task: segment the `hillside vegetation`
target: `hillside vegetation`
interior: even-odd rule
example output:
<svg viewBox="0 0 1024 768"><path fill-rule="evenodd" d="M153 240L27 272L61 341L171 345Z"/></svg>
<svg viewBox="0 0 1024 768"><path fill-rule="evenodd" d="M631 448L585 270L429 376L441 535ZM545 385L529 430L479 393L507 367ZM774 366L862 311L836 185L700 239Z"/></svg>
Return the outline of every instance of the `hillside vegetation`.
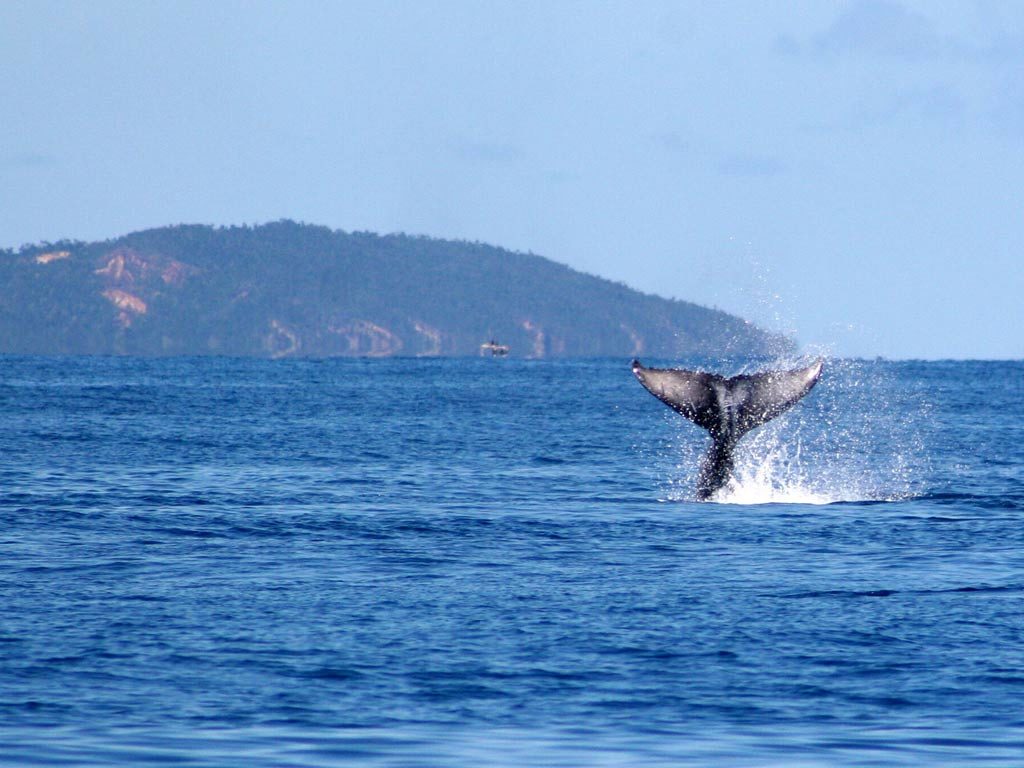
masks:
<svg viewBox="0 0 1024 768"><path fill-rule="evenodd" d="M491 337L510 346L512 357L634 355L658 356L764 354L784 348L789 343L730 314L689 303L648 295L531 254L517 253L483 244L408 236L333 231L323 227L284 221L253 227L173 226L134 233L109 241L47 243L0 252L0 353L174 355L305 356L474 355Z"/></svg>

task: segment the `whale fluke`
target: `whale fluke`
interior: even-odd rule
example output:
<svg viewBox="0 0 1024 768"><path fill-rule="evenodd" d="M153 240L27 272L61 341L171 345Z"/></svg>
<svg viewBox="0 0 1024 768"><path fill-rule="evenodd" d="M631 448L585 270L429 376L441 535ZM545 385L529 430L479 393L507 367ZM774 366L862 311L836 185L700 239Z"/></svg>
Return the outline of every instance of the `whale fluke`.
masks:
<svg viewBox="0 0 1024 768"><path fill-rule="evenodd" d="M678 369L646 368L635 358L632 363L633 373L648 391L668 406L710 433L713 442L702 463L697 490L698 499L706 500L726 483L733 468L732 454L738 440L748 432L785 412L809 392L820 378L824 361L819 359L806 368L738 375L730 378L711 373Z"/></svg>

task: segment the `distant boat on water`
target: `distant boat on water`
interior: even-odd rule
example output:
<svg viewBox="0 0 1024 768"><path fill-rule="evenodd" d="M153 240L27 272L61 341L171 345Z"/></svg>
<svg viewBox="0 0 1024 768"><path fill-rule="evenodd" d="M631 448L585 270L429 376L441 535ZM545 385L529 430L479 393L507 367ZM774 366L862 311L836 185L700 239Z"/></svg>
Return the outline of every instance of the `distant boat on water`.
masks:
<svg viewBox="0 0 1024 768"><path fill-rule="evenodd" d="M480 345L480 354L484 356L488 354L493 357L504 357L509 354L510 348L508 345L501 344L492 338L491 340Z"/></svg>

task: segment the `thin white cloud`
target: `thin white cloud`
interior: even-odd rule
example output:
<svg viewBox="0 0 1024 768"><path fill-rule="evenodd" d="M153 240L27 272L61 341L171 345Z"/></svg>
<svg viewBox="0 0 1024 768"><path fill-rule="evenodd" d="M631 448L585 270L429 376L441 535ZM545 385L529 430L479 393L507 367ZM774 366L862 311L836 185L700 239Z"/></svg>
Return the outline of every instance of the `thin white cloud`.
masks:
<svg viewBox="0 0 1024 768"><path fill-rule="evenodd" d="M858 0L842 12L824 29L804 39L790 35L780 35L775 42L776 53L789 56L808 55L824 57L859 56L909 61L938 60L969 62L985 67L997 67L1020 63L1024 55L1024 38L1018 33L1000 28L987 40L961 38L941 33L929 16L893 0Z"/></svg>
<svg viewBox="0 0 1024 768"><path fill-rule="evenodd" d="M819 54L838 54L861 53L911 59L931 58L947 54L957 47L955 42L939 35L931 21L924 15L889 0L860 0L838 16L832 24L809 42L808 49Z"/></svg>
<svg viewBox="0 0 1024 768"><path fill-rule="evenodd" d="M843 118L808 127L813 131L856 131L890 124L919 122L934 125L958 126L966 119L968 112L964 99L954 87L944 84L936 84L929 86L907 88L885 93L868 95L852 106L850 113Z"/></svg>

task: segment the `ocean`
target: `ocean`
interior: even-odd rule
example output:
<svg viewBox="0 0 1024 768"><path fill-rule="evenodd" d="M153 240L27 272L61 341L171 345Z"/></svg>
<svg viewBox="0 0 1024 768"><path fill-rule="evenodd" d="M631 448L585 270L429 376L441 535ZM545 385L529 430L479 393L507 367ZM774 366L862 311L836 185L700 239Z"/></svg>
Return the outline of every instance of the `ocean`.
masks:
<svg viewBox="0 0 1024 768"><path fill-rule="evenodd" d="M714 503L693 502L693 484L707 435L651 397L632 376L628 360L370 359L301 360L0 357L0 765L361 766L1024 766L1024 363L829 360L818 387L787 414L751 435L738 455L736 479ZM643 361L703 365L731 373L757 368L755 361Z"/></svg>

